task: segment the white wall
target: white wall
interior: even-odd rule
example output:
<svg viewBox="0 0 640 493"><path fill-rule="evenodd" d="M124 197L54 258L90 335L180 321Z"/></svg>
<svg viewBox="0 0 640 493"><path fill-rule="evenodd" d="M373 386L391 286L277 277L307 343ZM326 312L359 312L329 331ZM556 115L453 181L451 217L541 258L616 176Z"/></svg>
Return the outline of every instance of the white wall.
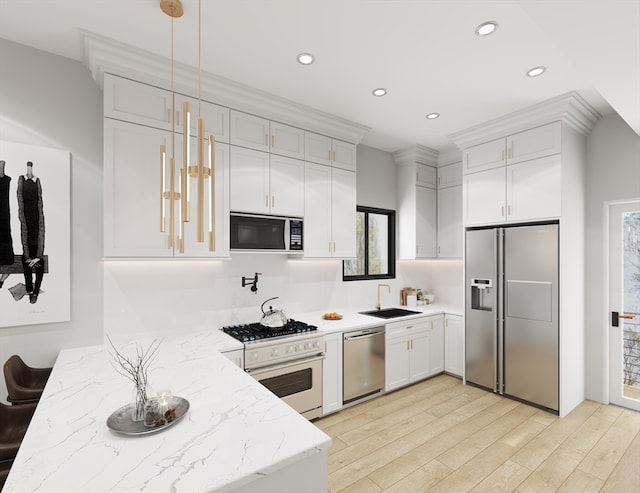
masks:
<svg viewBox="0 0 640 493"><path fill-rule="evenodd" d="M599 121L588 138L587 143L586 220L586 249L585 253L586 275L586 346L585 351L586 389L586 398L608 403L608 325L609 309L605 304L606 294L608 287L604 284L606 261L604 257L605 228L605 203L609 201L627 200L640 198L640 138L618 115L610 115Z"/></svg>
<svg viewBox="0 0 640 493"><path fill-rule="evenodd" d="M0 364L16 352L31 366L51 366L61 348L101 343L103 338L103 280L101 256L102 246L102 94L86 69L79 63L0 39L0 139L4 140L67 150L71 156L71 321L62 323L0 328ZM6 394L4 378L0 378L0 400L4 401ZM6 282L0 295L6 295Z"/></svg>

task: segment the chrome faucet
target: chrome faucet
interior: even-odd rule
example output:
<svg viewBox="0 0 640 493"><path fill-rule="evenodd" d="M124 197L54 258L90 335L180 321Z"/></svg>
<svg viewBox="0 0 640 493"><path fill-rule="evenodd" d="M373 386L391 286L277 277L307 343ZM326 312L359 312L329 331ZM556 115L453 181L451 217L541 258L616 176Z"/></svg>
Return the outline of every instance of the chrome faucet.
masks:
<svg viewBox="0 0 640 493"><path fill-rule="evenodd" d="M387 284L378 284L377 295L377 300L376 309L379 310L381 309L380 296L380 287L385 286L388 288L388 292L390 293L390 286Z"/></svg>

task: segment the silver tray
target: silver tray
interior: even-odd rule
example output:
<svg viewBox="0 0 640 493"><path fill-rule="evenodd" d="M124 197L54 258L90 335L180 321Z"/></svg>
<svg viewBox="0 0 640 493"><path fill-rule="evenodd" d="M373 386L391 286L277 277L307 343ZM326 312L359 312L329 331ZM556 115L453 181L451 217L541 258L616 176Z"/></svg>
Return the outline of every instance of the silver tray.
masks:
<svg viewBox="0 0 640 493"><path fill-rule="evenodd" d="M117 433L128 435L141 435L155 433L164 430L177 422L186 414L190 406L189 401L181 397L173 396L173 406L176 412L176 416L174 420L164 425L149 427L144 425L144 421L133 421L131 417L134 404L130 403L120 408L111 414L107 420L106 424L109 429Z"/></svg>

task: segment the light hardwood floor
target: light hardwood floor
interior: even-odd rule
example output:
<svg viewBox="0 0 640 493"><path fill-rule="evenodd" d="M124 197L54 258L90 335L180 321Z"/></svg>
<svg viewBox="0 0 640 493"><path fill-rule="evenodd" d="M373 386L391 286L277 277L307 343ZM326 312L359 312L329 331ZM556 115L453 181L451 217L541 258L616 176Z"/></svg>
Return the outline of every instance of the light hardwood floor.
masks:
<svg viewBox="0 0 640 493"><path fill-rule="evenodd" d="M563 419L533 407L463 384L460 380L447 375L442 375L363 403L318 420L313 423L333 438L333 444L329 452L329 493L384 492L404 493L433 492L577 492L582 493L597 492L640 493L640 413L586 400Z"/></svg>

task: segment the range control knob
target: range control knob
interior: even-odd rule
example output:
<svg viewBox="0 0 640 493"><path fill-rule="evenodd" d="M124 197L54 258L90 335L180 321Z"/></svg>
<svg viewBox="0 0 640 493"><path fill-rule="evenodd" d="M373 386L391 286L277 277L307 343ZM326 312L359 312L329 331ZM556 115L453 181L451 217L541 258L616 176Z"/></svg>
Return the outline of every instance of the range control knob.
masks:
<svg viewBox="0 0 640 493"><path fill-rule="evenodd" d="M311 343L308 342L304 344L304 349L307 350L311 349Z"/></svg>
<svg viewBox="0 0 640 493"><path fill-rule="evenodd" d="M297 351L301 351L303 349L303 345L300 343L299 343L295 346L295 350Z"/></svg>
<svg viewBox="0 0 640 493"><path fill-rule="evenodd" d="M286 347L286 353L290 353L294 352L295 348L294 349L294 345L290 345Z"/></svg>
<svg viewBox="0 0 640 493"><path fill-rule="evenodd" d="M318 349L320 346L320 342L319 340L315 340L314 342L313 340L313 347L314 349Z"/></svg>
<svg viewBox="0 0 640 493"><path fill-rule="evenodd" d="M255 361L258 359L258 352L256 351L254 351L250 353L250 360Z"/></svg>
<svg viewBox="0 0 640 493"><path fill-rule="evenodd" d="M273 348L271 352L271 357L277 357L279 354L279 348Z"/></svg>

